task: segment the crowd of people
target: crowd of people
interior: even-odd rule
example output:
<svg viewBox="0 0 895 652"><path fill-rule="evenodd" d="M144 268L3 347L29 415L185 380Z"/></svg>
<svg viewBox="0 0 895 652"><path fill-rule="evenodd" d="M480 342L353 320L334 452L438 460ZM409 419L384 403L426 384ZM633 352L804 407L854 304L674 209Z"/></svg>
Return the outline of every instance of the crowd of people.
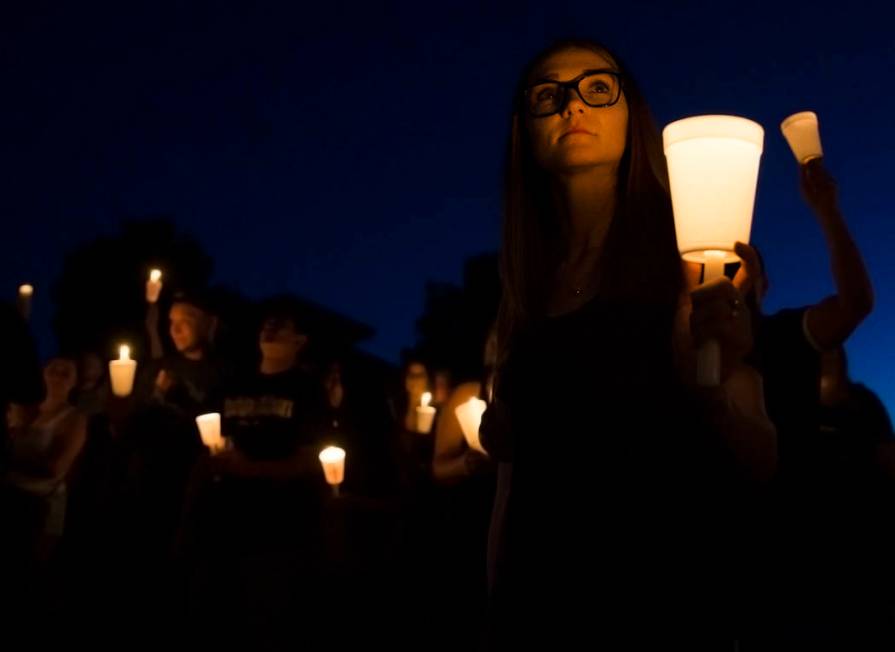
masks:
<svg viewBox="0 0 895 652"><path fill-rule="evenodd" d="M700 284L700 267L681 263L659 136L635 80L616 55L591 41L563 41L544 51L525 68L517 86L509 145L501 270L503 292L477 377L451 379L411 353L395 382L353 383L349 360L308 356L314 345L299 304L283 296L261 303L258 318L256 367L245 368L222 356L214 344L219 319L203 291L175 292L147 305L146 360L130 397L112 396L104 362L94 351L54 356L39 369L25 320L8 306L1 315L8 356L1 367L0 400L7 415L3 431L2 558L11 610L36 641L81 631L100 638L116 622L148 639L185 632L201 645L333 650L373 642L404 650L595 646L621 639L620 650L684 640L690 650L770 650L800 639L861 649L856 640L892 640L891 552L895 539L887 514L895 492L895 441L887 411L871 390L851 379L844 346L874 305L871 281L840 209L836 185L821 158L799 166L801 191L826 237L835 292L824 300L766 315L761 308L770 283L758 248L738 242L739 263L721 280ZM695 382L696 350L709 339L721 345L721 385L706 388ZM345 483L337 496L327 486L317 453L328 444L347 450ZM465 435L455 410L473 397L487 401L478 449ZM213 452L202 444L195 417L218 411L227 445ZM436 413L431 426L417 408L431 403Z"/></svg>

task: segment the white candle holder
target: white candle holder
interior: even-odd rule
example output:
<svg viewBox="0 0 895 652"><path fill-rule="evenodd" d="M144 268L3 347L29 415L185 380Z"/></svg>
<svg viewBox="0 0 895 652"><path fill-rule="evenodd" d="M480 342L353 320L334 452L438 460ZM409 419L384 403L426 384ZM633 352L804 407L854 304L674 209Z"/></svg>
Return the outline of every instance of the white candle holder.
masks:
<svg viewBox="0 0 895 652"><path fill-rule="evenodd" d="M818 119L816 114L810 111L806 111L791 115L781 122L781 130L797 161L803 165L814 159L823 157L823 150L820 137Z"/></svg>
<svg viewBox="0 0 895 652"><path fill-rule="evenodd" d="M130 348L126 345L121 345L119 349L119 359L109 361L109 371L111 384L111 388L113 395L123 398L128 396L132 393L133 389L137 366L137 362L130 358Z"/></svg>
<svg viewBox="0 0 895 652"><path fill-rule="evenodd" d="M433 395L429 392L425 392L421 398L421 405L416 407L416 429L419 434L429 434L433 426L436 413L436 408L430 405Z"/></svg>
<svg viewBox="0 0 895 652"><path fill-rule="evenodd" d="M326 481L332 488L334 496L339 496L339 488L344 480L344 476L346 452L342 448L331 446L324 449L320 452L318 457L321 463Z"/></svg>
<svg viewBox="0 0 895 652"><path fill-rule="evenodd" d="M736 241L749 243L761 154L763 150L764 130L759 124L741 117L720 115L707 115L688 118L671 123L662 132L668 168L678 246L684 260L704 264L703 283L722 277L725 263L740 261L734 250ZM717 386L720 382L720 348L717 342L708 342L697 354L697 382L703 386Z"/></svg>
<svg viewBox="0 0 895 652"><path fill-rule="evenodd" d="M196 421L203 444L208 448L212 455L218 454L226 449L226 441L221 434L221 417L220 413L207 413L196 417Z"/></svg>
<svg viewBox="0 0 895 652"><path fill-rule="evenodd" d="M469 400L455 408L455 413L459 422L468 446L473 449L481 453L487 454L480 441L480 428L482 417L487 407L487 402L476 397L469 398Z"/></svg>

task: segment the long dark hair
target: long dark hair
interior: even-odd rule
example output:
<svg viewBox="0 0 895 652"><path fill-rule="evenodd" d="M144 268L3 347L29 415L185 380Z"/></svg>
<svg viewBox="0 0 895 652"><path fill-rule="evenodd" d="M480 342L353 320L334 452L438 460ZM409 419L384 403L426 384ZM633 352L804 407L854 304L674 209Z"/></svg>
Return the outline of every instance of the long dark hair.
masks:
<svg viewBox="0 0 895 652"><path fill-rule="evenodd" d="M545 315L550 284L565 251L568 230L555 209L550 191L550 176L535 161L525 119L523 93L533 71L550 56L572 48L593 51L615 64L620 72L629 113L625 149L619 168L617 208L603 248L599 292L601 296L675 304L683 286L682 266L677 248L664 154L659 134L645 100L635 81L621 60L600 43L588 40L562 40L541 52L524 69L516 87L505 171L503 240L501 255L502 298L498 319L498 338L501 362L505 361L514 337Z"/></svg>

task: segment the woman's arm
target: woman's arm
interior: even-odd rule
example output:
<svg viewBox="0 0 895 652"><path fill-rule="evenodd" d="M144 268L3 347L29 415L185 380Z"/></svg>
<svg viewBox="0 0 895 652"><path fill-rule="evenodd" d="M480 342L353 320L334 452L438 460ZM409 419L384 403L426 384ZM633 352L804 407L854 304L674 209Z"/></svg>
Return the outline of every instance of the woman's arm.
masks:
<svg viewBox="0 0 895 652"><path fill-rule="evenodd" d="M55 435L49 448L45 453L35 454L30 451L19 449L18 454L14 454L12 462L14 467L26 473L49 478L60 478L66 475L86 442L87 430L87 421L85 416L76 412L64 421ZM21 435L27 437L29 433Z"/></svg>
<svg viewBox="0 0 895 652"><path fill-rule="evenodd" d="M720 435L744 473L758 482L768 482L777 471L778 453L776 428L767 415L765 408L762 376L748 365L742 365L730 375L720 387L702 390L702 398L710 423Z"/></svg>
<svg viewBox="0 0 895 652"><path fill-rule="evenodd" d="M752 347L751 318L740 293L726 278L696 288L689 297L682 297L675 322L674 347L679 372L683 380L699 398L711 424L721 437L747 475L758 481L769 481L777 469L777 451L776 428L767 415L764 398L763 379L757 371L742 361ZM701 344L710 339L718 340L721 349L722 383L717 387L695 387L695 353Z"/></svg>

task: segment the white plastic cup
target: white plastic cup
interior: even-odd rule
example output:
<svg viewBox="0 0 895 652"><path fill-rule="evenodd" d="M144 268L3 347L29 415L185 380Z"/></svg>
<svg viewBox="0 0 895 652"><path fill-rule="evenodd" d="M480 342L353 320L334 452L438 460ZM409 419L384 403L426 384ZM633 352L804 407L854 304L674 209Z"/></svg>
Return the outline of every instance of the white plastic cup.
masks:
<svg viewBox="0 0 895 652"><path fill-rule="evenodd" d="M823 157L823 151L819 131L819 125L817 115L810 111L795 113L781 122L781 130L797 161L803 165L813 159Z"/></svg>

